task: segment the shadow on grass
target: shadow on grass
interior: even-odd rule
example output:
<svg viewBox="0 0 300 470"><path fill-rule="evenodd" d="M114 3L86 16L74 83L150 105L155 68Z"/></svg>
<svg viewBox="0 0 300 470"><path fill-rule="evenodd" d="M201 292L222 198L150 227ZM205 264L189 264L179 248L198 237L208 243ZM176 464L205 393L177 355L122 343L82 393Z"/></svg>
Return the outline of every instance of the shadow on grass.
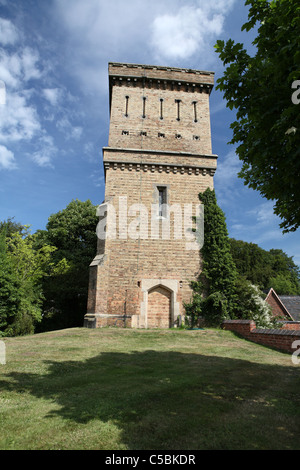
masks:
<svg viewBox="0 0 300 470"><path fill-rule="evenodd" d="M28 392L35 397L49 400L61 406L48 414L47 419L56 416L80 424L87 424L94 419L114 423L120 430L122 443L130 449L168 450L173 449L299 449L299 371L292 367L261 364L235 359L174 352L150 351L124 353L108 352L84 361L47 362L48 369L46 374L24 373L12 373L0 382L0 388L20 393Z"/></svg>

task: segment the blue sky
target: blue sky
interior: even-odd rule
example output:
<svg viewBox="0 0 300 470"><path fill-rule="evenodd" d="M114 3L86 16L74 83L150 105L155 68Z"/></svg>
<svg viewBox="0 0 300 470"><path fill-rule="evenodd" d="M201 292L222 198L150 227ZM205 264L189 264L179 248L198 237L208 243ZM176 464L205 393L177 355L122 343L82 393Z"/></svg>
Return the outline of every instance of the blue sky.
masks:
<svg viewBox="0 0 300 470"><path fill-rule="evenodd" d="M213 47L217 40L231 38L244 43L250 48L255 33L241 33L241 27L247 18L247 10L242 0L146 0L0 0L0 77L6 88L6 104L0 104L0 221L14 216L15 221L31 225L32 231L45 228L49 215L64 209L72 199L90 200L96 205L104 200L104 180L102 162L102 147L107 145L109 124L107 62L125 62L199 69L214 71L216 80L222 75L223 67ZM220 92L214 88L211 97L212 152L218 155L218 169L215 176L215 188L219 204L225 213L229 235L237 239L255 243L265 249L281 248L300 266L300 231L283 235L279 227L280 220L273 214L273 203L264 199L256 192L247 188L237 176L241 164L236 156L234 147L227 144L231 138L230 124L234 119L234 113L228 110Z"/></svg>

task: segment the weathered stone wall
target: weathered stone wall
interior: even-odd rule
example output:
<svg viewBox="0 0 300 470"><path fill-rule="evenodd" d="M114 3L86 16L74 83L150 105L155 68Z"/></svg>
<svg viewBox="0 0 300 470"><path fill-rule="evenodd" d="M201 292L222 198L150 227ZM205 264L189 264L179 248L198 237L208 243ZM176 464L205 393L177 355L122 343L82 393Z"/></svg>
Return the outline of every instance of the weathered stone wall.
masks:
<svg viewBox="0 0 300 470"><path fill-rule="evenodd" d="M110 64L111 112L109 145L103 149L103 157L106 181L105 198L115 219L107 229L104 251L102 243L91 269L88 313L98 315L93 324L102 327L105 323L105 315L114 316L128 317L127 326L148 327L147 314L156 304L157 320L149 321L150 326L169 327L166 298L171 307L171 322L175 322L178 315L184 315L183 302L188 302L192 294L190 282L196 279L201 269L199 249L192 249L185 228L189 226L189 237L193 239L192 219L200 202L197 194L213 187L213 178L216 168L216 156L211 153L210 119L209 114L209 95L213 81L213 74L182 69L153 68L145 66L132 66L124 64ZM166 188L168 206L174 210L169 217L159 218L154 212L154 206L158 204L158 187ZM148 292L141 286L148 280L155 291ZM169 279L171 287L169 298L165 291ZM157 304L159 296L163 307L159 314ZM85 318L91 322L94 316Z"/></svg>

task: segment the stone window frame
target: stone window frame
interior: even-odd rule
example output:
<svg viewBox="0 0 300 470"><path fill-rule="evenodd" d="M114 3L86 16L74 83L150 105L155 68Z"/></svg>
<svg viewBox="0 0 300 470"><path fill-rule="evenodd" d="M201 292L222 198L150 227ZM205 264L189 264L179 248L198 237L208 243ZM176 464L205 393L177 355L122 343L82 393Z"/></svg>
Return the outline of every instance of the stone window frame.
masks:
<svg viewBox="0 0 300 470"><path fill-rule="evenodd" d="M169 213L168 209L169 205L170 187L170 185L157 182L158 183L153 183L154 190L153 193L153 204L156 204L158 208L158 212L156 215L156 219L163 220L168 220L169 218ZM159 215L159 190L164 188L165 192L165 201L163 211L163 215Z"/></svg>

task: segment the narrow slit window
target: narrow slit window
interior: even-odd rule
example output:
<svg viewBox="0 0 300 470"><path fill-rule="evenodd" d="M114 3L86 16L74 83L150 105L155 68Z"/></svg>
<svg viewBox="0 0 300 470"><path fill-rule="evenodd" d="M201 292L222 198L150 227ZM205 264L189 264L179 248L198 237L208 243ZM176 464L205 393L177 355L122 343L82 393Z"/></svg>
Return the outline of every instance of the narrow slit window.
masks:
<svg viewBox="0 0 300 470"><path fill-rule="evenodd" d="M197 101L193 101L192 104L193 104L194 112L194 122L197 122L198 121L197 116Z"/></svg>
<svg viewBox="0 0 300 470"><path fill-rule="evenodd" d="M180 99L176 99L175 102L176 104L177 102L177 120L180 121L180 105L181 101Z"/></svg>
<svg viewBox="0 0 300 470"><path fill-rule="evenodd" d="M145 118L146 118L146 97L143 97L143 113L142 117Z"/></svg>
<svg viewBox="0 0 300 470"><path fill-rule="evenodd" d="M163 101L164 101L161 97L160 102L160 119L163 120Z"/></svg>
<svg viewBox="0 0 300 470"><path fill-rule="evenodd" d="M129 100L129 96L126 96L125 99L126 99L125 104L125 117L128 117L128 110Z"/></svg>
<svg viewBox="0 0 300 470"><path fill-rule="evenodd" d="M167 188L165 187L158 187L158 213L159 217L166 217L167 211Z"/></svg>

